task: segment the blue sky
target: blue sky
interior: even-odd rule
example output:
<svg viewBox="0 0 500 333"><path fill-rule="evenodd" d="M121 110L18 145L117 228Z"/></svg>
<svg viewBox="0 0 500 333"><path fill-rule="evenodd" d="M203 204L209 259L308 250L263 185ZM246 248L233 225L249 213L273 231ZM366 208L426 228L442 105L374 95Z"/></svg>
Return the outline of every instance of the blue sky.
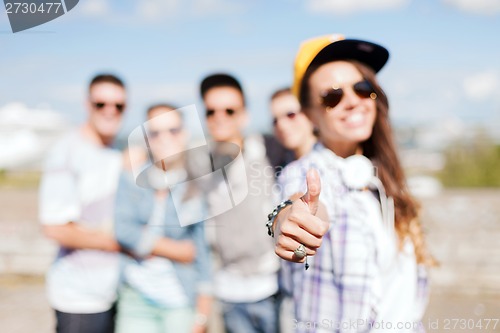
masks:
<svg viewBox="0 0 500 333"><path fill-rule="evenodd" d="M291 84L293 58L300 42L306 38L331 33L342 33L348 37L372 40L385 46L392 52L389 62L378 77L389 96L393 120L397 124L429 124L456 119L468 123L500 124L500 0L276 0L272 1L186 0L143 0L139 1L81 0L78 6L60 18L25 32L12 34L4 9L0 13L0 107L12 102L22 102L32 108L45 105L61 113L71 122L78 123L84 119L83 99L88 81L96 72L109 71L120 74L128 84L130 95L129 108L123 133L127 133L142 121L146 107L154 102L167 101L180 106L196 103L198 110L202 108L197 89L199 81L207 74L217 71L228 71L239 77L247 91L252 121L249 131L270 129L268 98L274 90Z"/></svg>

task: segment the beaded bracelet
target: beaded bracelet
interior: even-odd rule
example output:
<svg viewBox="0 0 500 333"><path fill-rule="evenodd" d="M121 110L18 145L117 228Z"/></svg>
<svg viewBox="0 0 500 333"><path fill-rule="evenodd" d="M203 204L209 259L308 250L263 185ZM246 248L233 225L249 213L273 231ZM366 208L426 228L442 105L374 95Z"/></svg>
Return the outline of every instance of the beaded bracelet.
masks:
<svg viewBox="0 0 500 333"><path fill-rule="evenodd" d="M287 206L292 204L293 202L292 201L288 199L280 203L268 216L268 220L266 224L266 226L268 229L268 235L272 237L274 237L273 225L276 218L280 211L286 207Z"/></svg>

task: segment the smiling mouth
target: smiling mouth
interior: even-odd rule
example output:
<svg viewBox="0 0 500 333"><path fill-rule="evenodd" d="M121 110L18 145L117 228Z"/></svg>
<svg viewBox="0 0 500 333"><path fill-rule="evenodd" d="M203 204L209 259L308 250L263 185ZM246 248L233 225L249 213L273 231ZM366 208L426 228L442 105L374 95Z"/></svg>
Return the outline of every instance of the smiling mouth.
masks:
<svg viewBox="0 0 500 333"><path fill-rule="evenodd" d="M349 125L354 127L363 125L364 124L366 119L366 115L364 113L360 112L353 112L346 117L344 119L345 124Z"/></svg>

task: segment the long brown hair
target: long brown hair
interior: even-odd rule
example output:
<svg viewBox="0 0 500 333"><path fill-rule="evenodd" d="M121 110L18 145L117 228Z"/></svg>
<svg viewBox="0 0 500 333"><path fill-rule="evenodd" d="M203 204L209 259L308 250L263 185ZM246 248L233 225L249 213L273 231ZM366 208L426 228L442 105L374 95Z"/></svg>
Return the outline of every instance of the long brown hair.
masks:
<svg viewBox="0 0 500 333"><path fill-rule="evenodd" d="M376 108L377 112L372 134L368 140L364 141L361 145L364 155L369 158L377 169L378 176L385 187L386 193L394 199L395 211L395 228L399 238L401 248L403 240L407 237L411 239L414 245L417 264L436 265L435 261L428 251L424 239L422 228L419 219L419 205L409 192L406 182L404 172L398 157L392 130L388 117L389 106L387 97L377 81L374 70L361 63L353 60L345 60L352 63L373 87L377 95L376 102ZM299 98L302 106L306 111L310 105L310 93L309 80L313 72L323 64L310 66L306 72L303 79Z"/></svg>

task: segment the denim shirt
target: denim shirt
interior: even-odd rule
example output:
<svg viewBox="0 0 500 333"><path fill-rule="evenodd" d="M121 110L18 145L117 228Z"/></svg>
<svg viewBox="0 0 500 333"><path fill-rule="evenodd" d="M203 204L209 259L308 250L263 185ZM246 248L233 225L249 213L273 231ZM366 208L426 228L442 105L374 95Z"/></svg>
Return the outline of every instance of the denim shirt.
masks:
<svg viewBox="0 0 500 333"><path fill-rule="evenodd" d="M211 288L211 266L209 254L209 248L205 240L203 221L183 227L181 227L176 213L176 208L170 195L166 196L164 220L161 227L156 226L152 228L148 223L153 214L155 202L155 191L137 186L134 181L132 175L124 171L120 177L116 198L115 219L115 230L116 238L120 245L132 253L140 263L142 259L150 256L155 243L161 236L177 240L193 240L196 250L196 256L194 261L186 264L172 261L176 276L183 287L185 293L188 297L191 306L196 305L196 297L200 294L208 295L212 293ZM182 207L176 207L183 210L205 211L204 204L198 195L193 199L189 199L184 202ZM123 260L125 265L134 259L124 256Z"/></svg>

